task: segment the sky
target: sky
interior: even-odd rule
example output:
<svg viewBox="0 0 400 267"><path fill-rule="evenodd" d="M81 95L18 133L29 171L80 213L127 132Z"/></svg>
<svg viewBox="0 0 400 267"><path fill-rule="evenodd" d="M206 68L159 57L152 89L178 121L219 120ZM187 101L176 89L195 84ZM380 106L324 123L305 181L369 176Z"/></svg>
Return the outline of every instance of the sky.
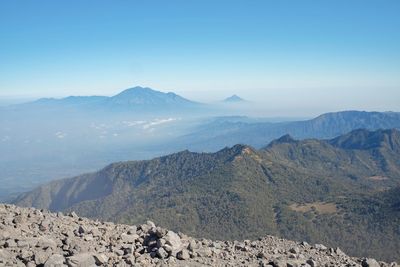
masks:
<svg viewBox="0 0 400 267"><path fill-rule="evenodd" d="M309 0L250 0L203 0L161 1L107 0L52 0L30 1L0 1L0 99L51 97L61 97L71 95L112 95L124 89L138 85L151 87L163 91L173 91L185 97L200 101L215 101L233 94L267 105L270 109L315 112L345 109L388 110L400 111L400 0L339 0L331 1Z"/></svg>

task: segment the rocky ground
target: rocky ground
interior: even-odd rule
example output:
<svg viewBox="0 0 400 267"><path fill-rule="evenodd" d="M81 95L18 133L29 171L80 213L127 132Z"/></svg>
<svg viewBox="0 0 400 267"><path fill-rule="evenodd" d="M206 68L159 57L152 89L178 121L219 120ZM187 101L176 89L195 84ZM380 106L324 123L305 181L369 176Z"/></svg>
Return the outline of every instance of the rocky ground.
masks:
<svg viewBox="0 0 400 267"><path fill-rule="evenodd" d="M64 215L60 213L55 214L46 211L0 204L0 266L154 266L279 266L361 266L365 267L390 266L399 266L394 263L389 264L370 259L353 258L346 255L338 248L328 248L320 244L310 245L305 242L299 243L269 236L253 241L216 241L191 238L181 233L177 233L158 227L152 222L137 226L124 225L90 220L85 218L81 218L74 213Z"/></svg>

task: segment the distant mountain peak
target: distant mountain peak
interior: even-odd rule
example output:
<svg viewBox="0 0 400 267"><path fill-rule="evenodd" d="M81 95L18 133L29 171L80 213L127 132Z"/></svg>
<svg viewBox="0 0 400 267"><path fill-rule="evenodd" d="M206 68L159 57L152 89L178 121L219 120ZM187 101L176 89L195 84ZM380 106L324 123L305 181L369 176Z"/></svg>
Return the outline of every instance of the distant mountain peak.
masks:
<svg viewBox="0 0 400 267"><path fill-rule="evenodd" d="M125 97L138 95L143 94L150 94L163 93L152 89L148 87L135 86L135 87L130 88L126 89L114 96L114 98L117 97Z"/></svg>
<svg viewBox="0 0 400 267"><path fill-rule="evenodd" d="M197 103L184 98L172 92L165 93L160 91L155 90L151 88L147 87L136 86L125 90L115 96L111 97L111 101L115 104L124 105L142 105L162 107L164 106L173 107L185 105L192 105Z"/></svg>
<svg viewBox="0 0 400 267"><path fill-rule="evenodd" d="M291 143L297 141L289 134L285 134L287 135L284 135L276 140L277 142L282 143Z"/></svg>
<svg viewBox="0 0 400 267"><path fill-rule="evenodd" d="M245 100L235 94L223 100L223 102L233 103L234 102L244 102Z"/></svg>
<svg viewBox="0 0 400 267"><path fill-rule="evenodd" d="M296 140L289 134L287 134L277 139L272 141L267 147L270 147L274 145L281 144L287 144L296 142Z"/></svg>

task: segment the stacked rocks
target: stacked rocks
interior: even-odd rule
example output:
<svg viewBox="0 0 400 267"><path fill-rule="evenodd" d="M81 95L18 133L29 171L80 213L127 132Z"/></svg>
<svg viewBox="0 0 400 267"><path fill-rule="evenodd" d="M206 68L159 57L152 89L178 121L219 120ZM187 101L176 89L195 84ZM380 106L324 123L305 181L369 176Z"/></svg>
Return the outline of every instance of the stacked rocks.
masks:
<svg viewBox="0 0 400 267"><path fill-rule="evenodd" d="M254 241L215 241L204 239L197 239L178 233L158 227L151 221L139 226L133 226L96 221L81 218L74 213L66 215L29 208L21 208L11 205L0 205L0 266L126 266L263 266L267 267L308 266L358 266L363 267L396 266L396 263L389 264L370 259L352 258L346 255L338 248L328 248L322 245L310 245L304 242L298 243L270 236Z"/></svg>

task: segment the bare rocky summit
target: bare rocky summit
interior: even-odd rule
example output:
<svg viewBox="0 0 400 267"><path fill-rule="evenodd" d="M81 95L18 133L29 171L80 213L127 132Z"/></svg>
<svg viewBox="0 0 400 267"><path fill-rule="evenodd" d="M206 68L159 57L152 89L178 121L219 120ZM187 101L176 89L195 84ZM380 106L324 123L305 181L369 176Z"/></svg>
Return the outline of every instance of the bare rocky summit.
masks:
<svg viewBox="0 0 400 267"><path fill-rule="evenodd" d="M158 227L150 221L143 225L135 226L96 221L80 217L73 212L66 215L30 208L22 208L12 205L6 205L0 204L0 266L102 266L266 266L270 267L293 266L357 266L368 267L399 266L395 263L390 264L370 259L354 258L346 255L338 248L328 248L320 244L310 245L305 242L299 243L269 236L253 241L215 241L204 239L198 239Z"/></svg>

